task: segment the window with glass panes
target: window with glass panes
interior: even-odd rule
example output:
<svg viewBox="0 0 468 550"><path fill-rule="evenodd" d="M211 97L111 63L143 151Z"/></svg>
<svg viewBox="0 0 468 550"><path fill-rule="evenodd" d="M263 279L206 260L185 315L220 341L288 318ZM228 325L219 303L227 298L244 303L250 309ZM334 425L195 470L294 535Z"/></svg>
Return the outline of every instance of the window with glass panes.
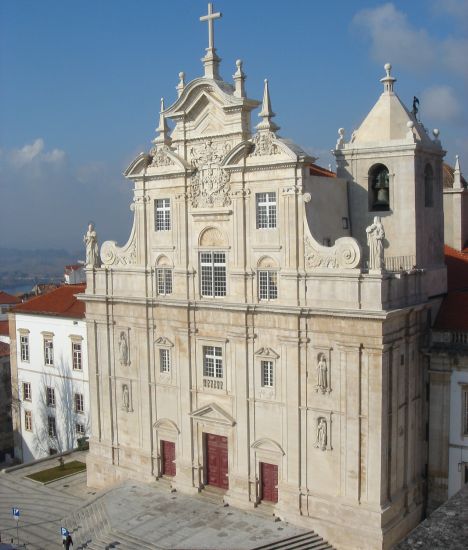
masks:
<svg viewBox="0 0 468 550"><path fill-rule="evenodd" d="M155 199L155 227L156 231L167 231L171 229L171 220L170 203L170 199Z"/></svg>
<svg viewBox="0 0 468 550"><path fill-rule="evenodd" d="M54 388L50 387L47 387L46 390L46 398L47 406L51 407L55 407L56 402L55 399L55 392Z"/></svg>
<svg viewBox="0 0 468 550"><path fill-rule="evenodd" d="M82 344L79 342L72 342L73 365L73 369L76 370L82 370Z"/></svg>
<svg viewBox="0 0 468 550"><path fill-rule="evenodd" d="M51 437L56 437L56 421L54 416L48 416L48 435Z"/></svg>
<svg viewBox="0 0 468 550"><path fill-rule="evenodd" d="M223 252L200 252L200 270L201 274L200 285L200 291L202 296L207 297L215 297L226 296L226 254Z"/></svg>
<svg viewBox="0 0 468 550"><path fill-rule="evenodd" d="M31 383L27 382L23 382L23 400L27 401L31 401L32 399L31 387Z"/></svg>
<svg viewBox="0 0 468 550"><path fill-rule="evenodd" d="M170 350L168 349L161 349L159 350L160 360L160 372L163 373L169 373L170 371Z"/></svg>
<svg viewBox="0 0 468 550"><path fill-rule="evenodd" d="M272 300L277 299L278 294L277 283L277 271L258 271L258 291L260 300Z"/></svg>
<svg viewBox="0 0 468 550"><path fill-rule="evenodd" d="M256 193L256 226L258 229L267 228L276 228L277 221L276 202L276 193L274 192Z"/></svg>
<svg viewBox="0 0 468 550"><path fill-rule="evenodd" d="M54 357L53 340L51 339L44 339L44 361L45 365L50 365L51 367L54 363Z"/></svg>
<svg viewBox="0 0 468 550"><path fill-rule="evenodd" d="M262 386L267 387L273 387L274 378L273 377L273 361L267 360L262 360L261 362L262 380Z"/></svg>
<svg viewBox="0 0 468 550"><path fill-rule="evenodd" d="M157 290L159 295L165 295L172 294L172 268L157 268L156 272L157 284Z"/></svg>
<svg viewBox="0 0 468 550"><path fill-rule="evenodd" d="M25 426L25 430L28 431L32 431L32 412L30 411L25 411L24 420Z"/></svg>
<svg viewBox="0 0 468 550"><path fill-rule="evenodd" d="M75 408L75 412L79 413L83 413L84 411L84 401L83 394L77 393L76 392L74 396Z"/></svg>
<svg viewBox="0 0 468 550"><path fill-rule="evenodd" d="M203 375L207 377L216 378L223 378L223 372L222 348L217 346L203 346Z"/></svg>
<svg viewBox="0 0 468 550"><path fill-rule="evenodd" d="M85 434L85 430L84 425L80 423L76 423L75 427L77 435L83 435Z"/></svg>
<svg viewBox="0 0 468 550"><path fill-rule="evenodd" d="M25 335L21 335L20 338L20 343L21 361L29 362L29 336Z"/></svg>

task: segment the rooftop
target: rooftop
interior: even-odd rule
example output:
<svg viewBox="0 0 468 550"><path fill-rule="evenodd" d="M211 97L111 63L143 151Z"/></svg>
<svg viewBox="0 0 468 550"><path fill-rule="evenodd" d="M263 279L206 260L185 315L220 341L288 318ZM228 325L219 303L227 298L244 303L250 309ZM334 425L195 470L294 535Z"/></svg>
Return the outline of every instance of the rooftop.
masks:
<svg viewBox="0 0 468 550"><path fill-rule="evenodd" d="M85 292L86 284L76 284L74 285L64 285L43 295L34 298L17 306L12 310L16 313L25 313L57 316L79 318L84 318L85 312L85 304L76 299L76 295Z"/></svg>
<svg viewBox="0 0 468 550"><path fill-rule="evenodd" d="M12 295L0 290L0 304L16 304L21 303L21 299L16 296Z"/></svg>

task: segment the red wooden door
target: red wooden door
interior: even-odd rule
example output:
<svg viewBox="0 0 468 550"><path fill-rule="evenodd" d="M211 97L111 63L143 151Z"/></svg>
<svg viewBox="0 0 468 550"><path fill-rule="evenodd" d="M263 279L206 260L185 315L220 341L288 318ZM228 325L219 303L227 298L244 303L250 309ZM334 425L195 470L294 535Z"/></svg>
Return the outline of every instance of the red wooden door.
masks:
<svg viewBox="0 0 468 550"><path fill-rule="evenodd" d="M261 462L260 465L261 489L261 498L263 501L267 501L275 503L278 502L278 491L277 487L278 483L278 466L266 463Z"/></svg>
<svg viewBox="0 0 468 550"><path fill-rule="evenodd" d="M175 443L162 440L161 441L162 469L162 475L175 476L176 474L175 453Z"/></svg>
<svg viewBox="0 0 468 550"><path fill-rule="evenodd" d="M224 489L228 489L229 485L227 474L228 474L228 450L227 439L226 437L209 434L205 434L205 454L206 476L206 481L208 485L212 485Z"/></svg>

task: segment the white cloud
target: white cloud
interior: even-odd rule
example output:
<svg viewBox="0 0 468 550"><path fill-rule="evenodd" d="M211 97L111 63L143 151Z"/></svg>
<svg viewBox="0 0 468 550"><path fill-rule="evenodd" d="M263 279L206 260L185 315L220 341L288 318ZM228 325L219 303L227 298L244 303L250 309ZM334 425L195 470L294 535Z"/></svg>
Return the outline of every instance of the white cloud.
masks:
<svg viewBox="0 0 468 550"><path fill-rule="evenodd" d="M434 45L426 30L414 28L408 21L405 13L398 11L392 3L387 3L379 7L361 10L353 17L353 25L364 32L371 39L371 56L378 61L394 63L414 70L423 69L433 64L435 53Z"/></svg>
<svg viewBox="0 0 468 550"><path fill-rule="evenodd" d="M460 24L464 24L468 23L468 4L467 0L433 0L433 8L436 14L445 14L451 17L455 18L456 22Z"/></svg>
<svg viewBox="0 0 468 550"><path fill-rule="evenodd" d="M442 60L446 68L455 74L468 78L468 39L459 38L461 39L450 37L442 43ZM467 1L467 7L468 5L468 0Z"/></svg>
<svg viewBox="0 0 468 550"><path fill-rule="evenodd" d="M454 91L450 86L444 85L438 85L425 89L421 95L421 113L424 119L429 119L435 121L448 122L456 120L462 113L462 108L460 103L456 96Z"/></svg>
<svg viewBox="0 0 468 550"><path fill-rule="evenodd" d="M39 162L58 163L64 160L65 156L65 152L59 149L53 149L52 151L44 152L45 144L43 138L38 138L31 144L27 144L20 149L10 151L7 157L10 161L10 162L18 167L23 167L34 162Z"/></svg>

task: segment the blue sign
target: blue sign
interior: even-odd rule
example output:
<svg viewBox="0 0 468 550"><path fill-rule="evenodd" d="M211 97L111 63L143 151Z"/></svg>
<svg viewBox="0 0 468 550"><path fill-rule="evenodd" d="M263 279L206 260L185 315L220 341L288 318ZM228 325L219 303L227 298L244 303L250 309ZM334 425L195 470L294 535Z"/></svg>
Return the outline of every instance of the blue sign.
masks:
<svg viewBox="0 0 468 550"><path fill-rule="evenodd" d="M18 520L20 516L20 510L17 508L12 508L12 514L14 518Z"/></svg>
<svg viewBox="0 0 468 550"><path fill-rule="evenodd" d="M64 538L65 537L69 535L69 531L66 528L62 527L61 528L61 534Z"/></svg>

